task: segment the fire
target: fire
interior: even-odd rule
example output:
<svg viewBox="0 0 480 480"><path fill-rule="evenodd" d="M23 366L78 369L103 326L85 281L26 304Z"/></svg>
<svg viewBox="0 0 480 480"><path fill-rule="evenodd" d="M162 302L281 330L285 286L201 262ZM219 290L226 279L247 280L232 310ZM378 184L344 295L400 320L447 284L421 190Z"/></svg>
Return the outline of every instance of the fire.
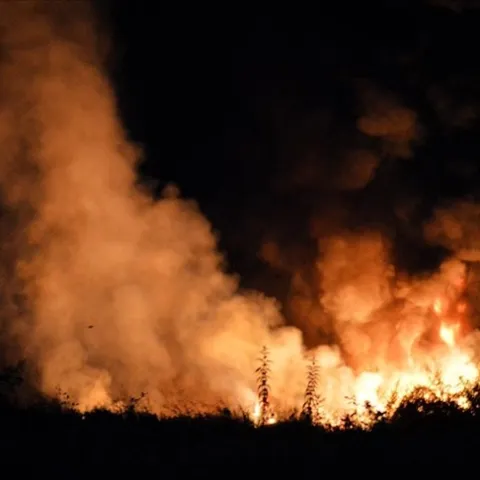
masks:
<svg viewBox="0 0 480 480"><path fill-rule="evenodd" d="M130 144L116 115L118 109L97 50L97 37L90 28L81 2L42 2L40 10L34 2L1 2L2 48L8 61L0 62L2 103L0 119L3 158L0 183L4 205L20 223L9 236L19 246L15 266L8 264L5 272L15 271L14 282L4 290L15 314L5 329L5 337L19 339L14 351L38 372L38 390L53 397L59 386L83 412L99 407L120 408L119 399L133 398L146 391L149 408L160 415L173 410L179 403L186 406L182 412L216 411L221 399L248 409L256 423L272 424L283 418L283 410L299 410L304 403L306 353L302 335L322 330L330 343L314 349L318 367L319 418L333 424L347 414L358 414L367 422L364 405L390 413L394 392L399 400L419 387L427 387L443 399L460 393L464 382L477 382L479 373L466 344L464 326L469 324L468 302L462 299L466 286L466 266L455 258L445 261L431 277L396 279L390 251L382 231L334 228L335 234L317 240L316 257L304 281L301 272L292 272L297 318L296 327L288 327L275 299L243 290L238 279L225 271L212 226L193 202L182 200L172 187L157 201L136 181L136 148ZM254 391L256 356L264 344L271 346L271 377L272 398L268 409L240 391ZM264 258L287 270L301 259L282 259L280 249L273 247L265 249ZM75 3L80 14L71 16L71 28L57 28L69 17L66 12L42 3Z"/></svg>
<svg viewBox="0 0 480 480"><path fill-rule="evenodd" d="M261 404L258 400L254 405L251 417L254 423L258 425L262 424L267 425L273 425L277 423L276 416L271 412L262 412L262 408Z"/></svg>
<svg viewBox="0 0 480 480"><path fill-rule="evenodd" d="M428 401L436 399L454 401L461 409L468 409L470 405L468 399L461 393L479 380L479 371L469 352L464 348L461 326L461 322L467 311L467 304L463 301L456 302L446 297L435 297L430 304L435 317L428 320L428 312L425 310L424 329L432 322L437 325L437 336L421 346L419 353L413 350L408 352L408 361L401 368L388 362L380 363L378 369L361 371L352 379L345 378L344 396L347 401L339 397L333 402L325 402L319 405L316 420L324 424L341 425L344 415L352 415L361 426L368 427L373 421L372 411L387 415L392 415L403 399L414 393ZM273 415L262 421L262 410L258 401L252 409L252 419L257 424L273 424L278 420Z"/></svg>
<svg viewBox="0 0 480 480"><path fill-rule="evenodd" d="M453 325L442 324L440 328L440 338L449 346L454 348L455 344L456 334L458 329L458 325L455 324Z"/></svg>
<svg viewBox="0 0 480 480"><path fill-rule="evenodd" d="M444 308L444 304L442 299L440 298L436 298L433 305L433 309L436 314L441 315L443 312Z"/></svg>
<svg viewBox="0 0 480 480"><path fill-rule="evenodd" d="M384 379L381 374L366 372L361 374L355 386L354 399L362 407L367 403L377 410L383 410L384 406L379 396L379 390L384 382Z"/></svg>

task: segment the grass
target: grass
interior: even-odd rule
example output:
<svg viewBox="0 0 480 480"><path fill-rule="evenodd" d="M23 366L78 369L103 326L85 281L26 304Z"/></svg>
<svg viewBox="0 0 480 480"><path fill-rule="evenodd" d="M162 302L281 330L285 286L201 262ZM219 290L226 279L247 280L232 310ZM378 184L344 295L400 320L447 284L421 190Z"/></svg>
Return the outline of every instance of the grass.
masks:
<svg viewBox="0 0 480 480"><path fill-rule="evenodd" d="M440 472L451 463L465 467L476 464L477 439L480 435L480 385L465 392L471 405L468 410L461 409L455 401L442 401L432 396L428 402L417 392L402 402L392 415L386 415L370 410L369 414L373 421L368 429L361 428L354 417L345 418L341 427L331 428L313 424L312 406L316 404L316 366L313 359L307 373L306 401L302 410L287 420L271 425L254 424L247 415L238 416L224 409L213 415L180 415L174 418L160 418L139 409L141 397L134 399L121 411L114 413L104 410L96 410L86 414L77 412L69 398L61 395L56 401L38 397L38 401L26 407L17 403L15 393L20 382L17 376L11 374L0 376L0 447L2 465L18 465L19 459L38 470L56 468L71 478L84 478L85 467L91 475L97 468L108 466L109 475L123 473L128 466L154 468L171 479L182 475L197 476L262 476L285 475L288 470L297 476L319 474L326 468L335 468L338 473L355 468L359 474L370 474L370 470L389 465L397 469L404 464L428 465L430 474L436 469ZM269 409L267 354L266 350L258 372L259 398Z"/></svg>
<svg viewBox="0 0 480 480"><path fill-rule="evenodd" d="M293 419L272 425L258 427L246 418L238 418L226 411L210 416L192 414L168 419L159 419L153 415L130 408L118 413L99 410L82 415L60 401L44 401L28 408L22 408L4 402L0 411L0 446L4 463L22 457L37 465L51 458L58 464L90 466L107 465L120 467L125 464L150 465L178 472L204 472L223 471L226 467L232 472L245 472L250 468L265 469L275 474L290 466L323 465L333 464L346 466L344 461L365 463L381 460L382 464L409 463L438 464L439 458L443 463L476 461L476 440L480 433L480 389L474 392L472 408L468 411L461 410L455 403L411 399L403 403L389 420L380 415L370 431L363 430L347 419L342 429L328 429L313 425L307 418Z"/></svg>

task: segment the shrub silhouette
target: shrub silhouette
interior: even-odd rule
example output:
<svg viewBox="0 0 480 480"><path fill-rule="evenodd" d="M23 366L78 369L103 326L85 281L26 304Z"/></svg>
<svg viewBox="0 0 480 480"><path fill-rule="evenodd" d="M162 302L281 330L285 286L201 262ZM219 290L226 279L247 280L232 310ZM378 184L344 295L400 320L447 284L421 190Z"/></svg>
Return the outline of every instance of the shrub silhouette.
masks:
<svg viewBox="0 0 480 480"><path fill-rule="evenodd" d="M319 420L320 399L317 392L318 386L318 380L319 370L317 365L315 356L313 354L307 368L307 382L304 397L304 402L302 408L302 418L312 423L317 423Z"/></svg>
<svg viewBox="0 0 480 480"><path fill-rule="evenodd" d="M269 352L267 347L263 346L261 350L259 361L260 364L256 370L257 378L257 392L259 407L259 414L258 423L262 425L268 422L269 419L272 418L272 412L270 402L270 390L269 379L271 374Z"/></svg>
<svg viewBox="0 0 480 480"><path fill-rule="evenodd" d="M307 367L307 382L302 413L310 422L298 421L298 415L265 428L257 428L250 422L225 409L211 415L187 413L173 418L160 418L138 408L141 397L125 403L123 411L111 412L100 409L84 414L77 412L74 403L64 396L59 399L47 399L30 408L10 403L0 402L0 419L2 427L0 446L5 459L18 457L19 447L25 458L34 459L51 458L55 451L55 465L65 467L80 460L90 466L107 463L114 468L127 462L154 464L180 472L186 469L190 472L202 473L233 466L237 473L252 466L266 466L271 474L282 473L286 464L301 464L311 458L321 458L322 465L342 462L345 458L358 459L381 457L382 464L398 462L400 457L419 464L433 458L424 448L430 448L435 452L434 459L443 458L466 462L476 460L476 443L471 441L480 434L480 387L474 386L463 394L470 401L470 409L460 408L454 399L446 401L427 389L418 389L400 402L394 399L395 412L391 415L384 415L373 412L375 424L366 430L354 416L347 417L342 426L326 428L314 419L314 413L317 409L318 370L313 357ZM270 397L270 368L269 351L265 346L260 353L260 366L256 369L258 384L258 398L262 424L269 423L272 413Z"/></svg>

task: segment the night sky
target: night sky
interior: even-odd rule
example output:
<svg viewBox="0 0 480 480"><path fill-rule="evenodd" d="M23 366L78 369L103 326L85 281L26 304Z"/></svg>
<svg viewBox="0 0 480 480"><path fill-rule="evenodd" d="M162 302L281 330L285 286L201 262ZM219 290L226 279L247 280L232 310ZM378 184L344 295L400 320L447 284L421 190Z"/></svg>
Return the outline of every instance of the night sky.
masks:
<svg viewBox="0 0 480 480"><path fill-rule="evenodd" d="M479 137L480 59L478 54L480 13L473 2L418 1L362 2L353 8L351 2L336 2L309 10L271 8L267 10L232 4L220 8L180 6L161 7L155 2L111 1L105 11L114 36L110 63L121 114L131 139L143 147L144 157L139 169L142 180L159 192L167 182L176 182L184 196L195 199L219 233L220 247L226 254L229 269L241 274L244 284L281 297L288 289L290 272L271 269L259 254L262 243L274 239L294 269L308 268L315 256L315 224L327 234L338 229L379 228L393 241L397 264L406 270L434 267L446 252L425 244L421 227L435 208L466 196L478 196L480 145ZM392 141L366 134L359 126L359 119L385 104L411 112L416 118L415 132L406 141ZM361 149L380 159L372 179L361 188L340 186L344 177L356 168L348 155Z"/></svg>

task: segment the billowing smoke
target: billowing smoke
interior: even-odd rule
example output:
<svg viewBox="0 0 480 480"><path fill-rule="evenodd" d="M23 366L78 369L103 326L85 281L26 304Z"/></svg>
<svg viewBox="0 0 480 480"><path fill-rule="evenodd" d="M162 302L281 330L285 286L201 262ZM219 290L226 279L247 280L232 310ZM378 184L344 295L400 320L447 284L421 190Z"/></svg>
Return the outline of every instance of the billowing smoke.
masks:
<svg viewBox="0 0 480 480"><path fill-rule="evenodd" d="M461 291L465 275L463 263L453 259L431 278L395 277L389 233L372 225L359 229L364 218L351 214L362 190L373 186L384 160L410 157L419 132L416 114L380 90L362 89L355 145L336 149L335 162L314 162L308 154L300 167L319 175L297 175L297 179L320 181L324 208L312 209L308 222L310 248L292 253L280 248L275 238L265 240L261 256L275 268L293 275L288 305L300 329L285 326L277 303L257 292L240 293L237 280L225 273L210 224L192 201L182 200L174 187L169 187L158 202L136 185L135 167L139 152L130 144L118 120L114 96L104 71L92 14L83 2L9 2L1 4L0 113L1 162L3 282L2 334L7 338L6 361L24 359L35 368L37 388L51 396L64 389L83 408L112 404L115 400L147 392L151 408L160 413L176 402L217 405L221 400L230 405L254 402L255 368L261 345L269 346L272 363L272 386L277 397L290 406L300 403L304 386L305 363L302 333L310 338L320 364L322 393L329 408L344 407L348 393L377 394L379 368L409 368L414 355L431 351L420 343L430 326L429 309L450 284ZM432 229L433 235L458 242L467 235L452 219ZM443 315L444 309L439 303L436 314Z"/></svg>
<svg viewBox="0 0 480 480"><path fill-rule="evenodd" d="M464 200L456 202L450 206L436 209L432 219L425 226L425 236L427 240L434 244L440 244L456 254L461 260L478 262L480 259L480 222L480 205L471 201Z"/></svg>
<svg viewBox="0 0 480 480"><path fill-rule="evenodd" d="M389 264L388 251L381 236L377 234L364 233L358 236L345 234L341 236L326 239L321 245L322 253L321 259L318 263L318 267L321 274L321 286L324 293L321 299L322 306L337 320L338 326L349 323L358 324L368 322L373 312L391 300L391 289L389 283L393 268Z"/></svg>
<svg viewBox="0 0 480 480"><path fill-rule="evenodd" d="M268 329L281 321L275 303L259 295L237 296L236 280L222 273L222 259L216 251L216 241L208 223L192 202L180 200L174 188L169 189L158 203L136 187L134 170L138 152L129 144L118 121L114 98L96 49L98 44L88 6L81 2L4 2L1 7L2 30L1 93L1 179L6 211L15 211L17 250L15 277L24 299L22 313L8 320L8 332L21 345L21 354L38 368L40 389L51 395L60 387L86 407L146 391L155 405L162 405L168 390L187 398L194 392L198 401L235 394L240 379L250 385L257 357L260 346L267 342ZM293 342L300 346L300 337L294 335Z"/></svg>
<svg viewBox="0 0 480 480"><path fill-rule="evenodd" d="M368 302L367 311L362 313L360 305L356 303L354 316L367 318L371 312L390 299L389 288L394 273L391 244L394 240L396 218L394 212L406 211L404 199L391 198L393 189L386 192L382 190L386 177L388 182L397 164L411 161L414 145L420 141L421 128L416 113L401 104L394 95L368 82L360 82L357 86L357 116L348 142L342 134L336 138L331 125L316 139L311 139L312 147L306 155L292 158L292 170L288 170L283 187L291 189L291 193L305 200L297 205L298 215L306 217L310 247L309 252L300 253L305 244L303 237L299 243L284 240L289 236L280 234L275 238L276 229L266 233L260 251L261 258L275 269L289 273L292 279L288 301L288 316L304 333L307 344L314 345L327 340L333 335L332 316L342 323L345 316L341 309L351 315L352 302ZM378 198L382 198L384 205L378 205Z"/></svg>
<svg viewBox="0 0 480 480"><path fill-rule="evenodd" d="M364 106L365 114L359 117L357 123L357 128L366 135L378 138L383 141L383 151L384 155L390 155L400 158L409 158L412 154L411 145L418 138L419 132L419 128L415 112L399 104L392 95L380 92L370 86L362 87L362 102Z"/></svg>

